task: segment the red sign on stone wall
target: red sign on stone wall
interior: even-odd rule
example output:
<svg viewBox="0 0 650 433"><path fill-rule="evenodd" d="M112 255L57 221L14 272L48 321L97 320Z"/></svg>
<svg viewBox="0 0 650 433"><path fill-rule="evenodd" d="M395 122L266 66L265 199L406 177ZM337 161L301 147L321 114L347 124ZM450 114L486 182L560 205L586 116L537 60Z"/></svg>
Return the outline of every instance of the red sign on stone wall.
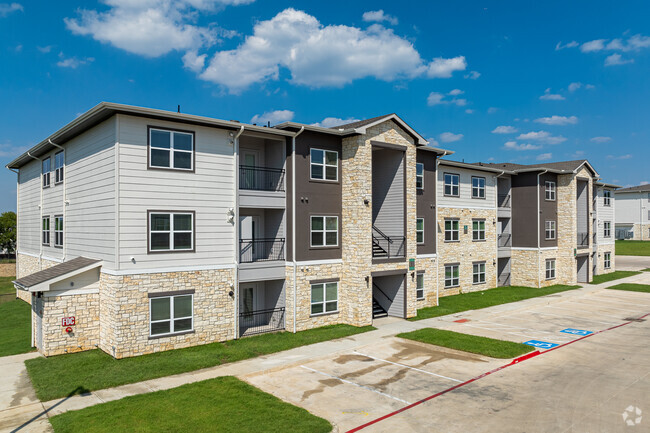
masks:
<svg viewBox="0 0 650 433"><path fill-rule="evenodd" d="M68 317L62 318L62 326L64 327L71 326L75 325L75 318L73 315L72 317Z"/></svg>

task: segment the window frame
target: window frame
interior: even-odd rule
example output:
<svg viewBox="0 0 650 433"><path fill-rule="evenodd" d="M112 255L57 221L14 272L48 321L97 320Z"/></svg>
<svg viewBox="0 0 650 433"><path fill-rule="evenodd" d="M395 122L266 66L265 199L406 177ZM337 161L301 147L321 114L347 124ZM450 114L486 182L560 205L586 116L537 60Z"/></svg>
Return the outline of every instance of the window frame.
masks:
<svg viewBox="0 0 650 433"><path fill-rule="evenodd" d="M65 156L64 149L54 154L55 168L55 185L63 183L64 179ZM61 164L59 167L57 157L61 154Z"/></svg>
<svg viewBox="0 0 650 433"><path fill-rule="evenodd" d="M331 182L334 183L339 181L339 163L340 159L338 150L331 150L319 148L309 148L309 177L311 181ZM314 163L312 159L312 151L319 151L323 152L323 163ZM312 167L314 165L322 167L323 178L317 178L313 177L312 172ZM327 179L326 172L327 167L334 167L336 170L336 179ZM328 152L336 154L336 165L327 164L326 153Z"/></svg>
<svg viewBox="0 0 650 433"><path fill-rule="evenodd" d="M449 197L460 197L460 175L455 173L445 172L443 174L443 195ZM457 183L455 186L452 181L452 183L447 184L447 176L451 176L451 179L455 178L457 179ZM447 189L448 185L450 188L450 194L447 193ZM454 187L457 188L456 194L453 194L454 190Z"/></svg>
<svg viewBox="0 0 650 433"><path fill-rule="evenodd" d="M460 242L460 223L459 219L448 218L444 218L444 242ZM447 230L447 225L448 221L452 223L452 226L450 230ZM451 239L447 239L447 233L450 232L452 236L451 235ZM453 225L454 221L456 224L456 228L454 231ZM453 239L453 234L456 233L456 239Z"/></svg>
<svg viewBox="0 0 650 433"><path fill-rule="evenodd" d="M63 215L54 215L54 248L63 248L64 242L64 219ZM60 224L61 229L57 229L58 224L57 221L61 221ZM60 237L60 243L59 240L59 235Z"/></svg>
<svg viewBox="0 0 650 433"><path fill-rule="evenodd" d="M611 190L603 190L603 206L610 207L611 207Z"/></svg>
<svg viewBox="0 0 650 433"><path fill-rule="evenodd" d="M41 227L42 231L41 241L42 245L46 246L50 246L51 244L51 218L48 214L47 216L42 216L42 223ZM45 222L47 219L47 229L44 228ZM45 238L47 235L47 242L45 242Z"/></svg>
<svg viewBox="0 0 650 433"><path fill-rule="evenodd" d="M416 244L419 245L424 245L425 243L425 219L423 218L416 218ZM422 224L422 229L420 230L417 228L421 220ZM421 241L419 240L419 236L421 233Z"/></svg>
<svg viewBox="0 0 650 433"><path fill-rule="evenodd" d="M416 189L419 190L424 190L424 164L422 163L416 163Z"/></svg>
<svg viewBox="0 0 650 433"><path fill-rule="evenodd" d="M481 199L485 200L486 198L486 188L487 184L486 177L478 176L471 176L471 198L474 199ZM475 179L480 181L481 179L483 182L483 187L479 186L475 187L474 185L474 181ZM482 191L483 192L483 196L481 198L480 194L477 196L474 195L474 191L476 188L478 192Z"/></svg>
<svg viewBox="0 0 650 433"><path fill-rule="evenodd" d="M339 215L309 215L309 240L310 248L338 248L340 239L339 238L340 227L339 222ZM327 245L327 233L331 233L335 230L327 230L327 218L336 218L336 245ZM323 232L323 245L314 245L313 241L312 232ZM312 228L312 218L323 218L323 229L314 231Z"/></svg>
<svg viewBox="0 0 650 433"><path fill-rule="evenodd" d="M158 254L162 253L166 254L173 253L192 253L196 251L196 218L195 211L185 210L147 210L147 254ZM172 215L191 215L192 226L191 235L192 249L174 249L173 235L176 231L174 228L174 218ZM166 214L170 215L170 230L158 230L154 233L161 233L168 232L170 249L151 249L152 235L151 219L153 214ZM188 230L179 230L178 233L184 233Z"/></svg>
<svg viewBox="0 0 650 433"><path fill-rule="evenodd" d="M556 259L554 258L549 258L551 259L546 259L545 263L545 274L546 280L551 280L556 278ZM550 263L551 264L553 265L549 267ZM550 271L551 275L548 275Z"/></svg>
<svg viewBox="0 0 650 433"><path fill-rule="evenodd" d="M444 289L452 288L460 286L460 263L454 263L452 264L445 264L444 267L445 274L444 275ZM447 268L451 268L452 272L451 273L450 283L448 286ZM454 267L456 269L458 276L456 277L453 276L453 271Z"/></svg>
<svg viewBox="0 0 650 433"><path fill-rule="evenodd" d="M605 252L603 256L603 261L604 269L611 269L611 252Z"/></svg>
<svg viewBox="0 0 650 433"><path fill-rule="evenodd" d="M340 280L336 279L337 280L310 281L310 317L331 314L335 314L339 313L339 300L340 284ZM336 284L336 300L327 300L327 288L326 290L328 284ZM313 291L315 286L322 286L323 293L322 294L322 301L314 302L313 299ZM313 305L322 305L322 312L313 313ZM336 302L336 308L333 310L327 311L327 304Z"/></svg>
<svg viewBox="0 0 650 433"><path fill-rule="evenodd" d="M611 221L603 221L603 237L606 238L611 238Z"/></svg>
<svg viewBox="0 0 650 433"><path fill-rule="evenodd" d="M152 170L162 170L195 173L196 147L196 142L195 131L186 130L148 125L147 128L147 147L148 151L147 160L147 169ZM168 149L153 147L153 149L168 150L170 154L169 166L156 166L152 165L152 154L151 133L155 130L162 131L170 133L170 148ZM192 150L190 151L174 149L174 133L189 134L192 138ZM191 168L179 168L173 167L174 161L174 152L191 153Z"/></svg>
<svg viewBox="0 0 650 433"><path fill-rule="evenodd" d="M484 284L486 283L486 261L482 261L478 262L473 262L472 267L472 281L473 285ZM480 279L480 276L482 276L482 280L476 281L476 276L478 275ZM479 269L478 267L479 270L477 274L476 270L478 265ZM482 272L481 269L481 265L482 267Z"/></svg>
<svg viewBox="0 0 650 433"><path fill-rule="evenodd" d="M192 290L191 293L184 293L184 292L173 294L172 293L163 295L152 294L149 298L149 315L148 319L149 323L149 338L161 338L169 336L180 335L194 332L194 293ZM169 308L170 309L169 314L170 318L161 320L152 320L152 304L154 300L164 299L165 298L170 299ZM174 306L175 298L186 296L190 296L191 302L191 316L174 317ZM152 332L152 325L155 323L161 323L163 322L170 322L170 332L154 334ZM191 326L189 330L175 331L174 328L174 322L177 320L181 320L191 318Z"/></svg>
<svg viewBox="0 0 650 433"><path fill-rule="evenodd" d="M42 175L41 186L43 189L48 188L51 186L51 166L52 166L51 162L51 158L49 155L48 157L42 160L41 163L41 169ZM47 161L48 169L48 170L49 171L45 172L45 168L44 166Z"/></svg>
<svg viewBox="0 0 650 433"><path fill-rule="evenodd" d="M472 241L475 242L481 242L486 241L486 220L484 219L472 219ZM482 233L484 237L480 238L476 238L476 237L477 232L478 234ZM474 229L474 225L475 223L479 223L479 227L478 229ZM480 223L482 223L483 227L481 231L480 227Z"/></svg>
<svg viewBox="0 0 650 433"><path fill-rule="evenodd" d="M424 280L425 272L423 271L417 271L416 276L416 300L423 300L425 299L424 292Z"/></svg>
<svg viewBox="0 0 650 433"><path fill-rule="evenodd" d="M555 220L546 220L545 223L545 240L556 240L557 238L557 224ZM549 228L549 223L553 225ZM553 236L549 236L549 231L552 235Z"/></svg>
<svg viewBox="0 0 650 433"><path fill-rule="evenodd" d="M557 195L557 185L555 181L545 181L545 201L556 201Z"/></svg>

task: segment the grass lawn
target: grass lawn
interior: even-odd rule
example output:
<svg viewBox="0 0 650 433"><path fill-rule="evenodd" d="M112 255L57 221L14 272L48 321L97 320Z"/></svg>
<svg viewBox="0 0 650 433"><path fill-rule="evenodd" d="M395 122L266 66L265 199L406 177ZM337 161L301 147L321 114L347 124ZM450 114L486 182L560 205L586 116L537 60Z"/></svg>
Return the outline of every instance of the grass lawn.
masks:
<svg viewBox="0 0 650 433"><path fill-rule="evenodd" d="M590 284L600 284L606 282L628 277L642 273L638 271L616 271L611 273L598 275L594 276Z"/></svg>
<svg viewBox="0 0 650 433"><path fill-rule="evenodd" d="M646 269L641 270L645 272L650 272L650 268L646 268Z"/></svg>
<svg viewBox="0 0 650 433"><path fill-rule="evenodd" d="M628 284L621 284L609 287L606 289L622 290L640 292L650 293L650 285L636 284L626 283Z"/></svg>
<svg viewBox="0 0 650 433"><path fill-rule="evenodd" d="M542 288L534 288L518 286L500 287L491 289L484 291L447 296L439 298L439 306L423 308L417 311L417 316L408 320L419 320L447 315L469 310L480 309L507 303L515 302L535 297L543 296L578 288L580 286L555 285Z"/></svg>
<svg viewBox="0 0 650 433"><path fill-rule="evenodd" d="M168 390L139 395L89 407L81 410L68 412L49 418L56 433L79 432L97 433L132 432L276 432L329 432L333 428L329 422L310 413L306 410L289 404L246 383L233 377L222 377L185 385Z"/></svg>
<svg viewBox="0 0 650 433"><path fill-rule="evenodd" d="M400 334L396 336L403 338L430 344L482 355L494 358L513 358L524 354L533 351L533 347L524 344L471 335L445 330L430 328L425 328L414 331Z"/></svg>
<svg viewBox="0 0 650 433"><path fill-rule="evenodd" d="M0 356L6 356L29 352L35 349L30 347L31 335L30 313L31 309L30 305L21 300L15 298L15 289L11 282L16 277L0 277Z"/></svg>
<svg viewBox="0 0 650 433"><path fill-rule="evenodd" d="M650 241L619 240L615 240L616 250L616 255L643 256L650 256Z"/></svg>
<svg viewBox="0 0 650 433"><path fill-rule="evenodd" d="M261 335L219 343L214 343L117 360L99 349L79 353L32 359L25 362L31 380L39 399L45 401L74 394L97 390L205 368L287 350L297 347L344 337L376 329L370 326L360 328L347 325L332 325L299 332L295 334L288 332Z"/></svg>
<svg viewBox="0 0 650 433"><path fill-rule="evenodd" d="M15 280L15 277L0 277L0 295L7 294L14 294L15 296L16 290L12 282L11 281Z"/></svg>

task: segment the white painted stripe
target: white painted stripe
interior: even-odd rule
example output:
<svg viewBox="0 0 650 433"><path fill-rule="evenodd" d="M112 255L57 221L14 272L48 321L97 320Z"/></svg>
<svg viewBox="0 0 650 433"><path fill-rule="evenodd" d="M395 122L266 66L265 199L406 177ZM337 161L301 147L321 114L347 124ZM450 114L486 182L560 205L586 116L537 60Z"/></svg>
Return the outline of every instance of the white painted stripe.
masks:
<svg viewBox="0 0 650 433"><path fill-rule="evenodd" d="M461 383L463 381L438 374L424 370L414 367L399 363L394 362L379 358L356 351L354 352L360 355L379 361L407 368L420 372L434 376L442 378Z"/></svg>
<svg viewBox="0 0 650 433"><path fill-rule="evenodd" d="M352 382L327 373L321 372L312 368L301 365L302 368L306 369L315 373L319 374L336 379L342 382L346 383L368 390L389 398L399 401L408 405L412 404L402 399L395 397L377 390L369 387Z"/></svg>
<svg viewBox="0 0 650 433"><path fill-rule="evenodd" d="M588 314L590 313L597 314L599 318L600 316L607 317L620 320L620 316L621 315L617 316L606 314L599 312L584 312ZM566 311L570 311L574 313L576 312L576 309L557 307L559 306L547 306L544 308L549 308L558 309ZM579 316L575 316L573 317L580 318L580 316Z"/></svg>
<svg viewBox="0 0 650 433"><path fill-rule="evenodd" d="M593 301L592 300L586 299L581 299L581 303L585 303L590 306L594 306L598 308L596 309L603 310L614 310L623 311L628 314L630 314L632 310L628 308L620 308L614 307L607 305L603 305L603 303L597 300L593 300L594 301L590 303L589 301ZM592 303L595 302L596 304Z"/></svg>
<svg viewBox="0 0 650 433"><path fill-rule="evenodd" d="M541 330L530 328L518 326L511 326L503 325L508 327L509 328L517 329L526 331L530 331L534 333L539 333L550 334L554 336L554 337L557 336L556 332ZM477 321L486 323L500 325L498 324L499 323L482 320ZM564 336L559 336L562 337Z"/></svg>
<svg viewBox="0 0 650 433"><path fill-rule="evenodd" d="M560 315L556 314L537 311L532 311L531 309L530 313L553 316L571 320L575 320L592 322L606 324L610 325L614 324L618 324L620 322L610 322L591 319L587 318L570 316L568 315ZM521 313L519 314L523 314L525 313Z"/></svg>
<svg viewBox="0 0 650 433"><path fill-rule="evenodd" d="M633 303L621 301L617 298L615 297L603 296L601 297L605 299L599 299L598 300L596 296L590 299L592 300L596 300L604 302L611 302L618 305L631 305L637 307L643 307L650 306L650 304L646 304L642 302L637 303ZM601 295L596 295L599 296Z"/></svg>
<svg viewBox="0 0 650 433"><path fill-rule="evenodd" d="M544 340L547 340L555 343L559 341L551 339L547 337L543 337L532 335L525 334L520 332L505 331L501 331L497 329L494 329L472 325L463 324L466 326L472 327L474 328L487 330L498 333L502 333L522 336L531 339L535 339L544 338ZM558 337L554 335L553 337L554 339ZM534 331L537 332L546 332L544 331ZM558 336L561 337L563 336Z"/></svg>

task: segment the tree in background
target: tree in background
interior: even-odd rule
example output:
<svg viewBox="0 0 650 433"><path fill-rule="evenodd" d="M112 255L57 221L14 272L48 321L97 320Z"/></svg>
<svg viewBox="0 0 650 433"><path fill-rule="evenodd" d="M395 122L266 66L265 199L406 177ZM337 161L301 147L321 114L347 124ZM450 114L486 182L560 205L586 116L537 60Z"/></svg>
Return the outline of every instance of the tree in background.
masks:
<svg viewBox="0 0 650 433"><path fill-rule="evenodd" d="M13 254L15 251L16 243L17 223L16 212L11 211L0 213L0 253L5 251L9 254Z"/></svg>

